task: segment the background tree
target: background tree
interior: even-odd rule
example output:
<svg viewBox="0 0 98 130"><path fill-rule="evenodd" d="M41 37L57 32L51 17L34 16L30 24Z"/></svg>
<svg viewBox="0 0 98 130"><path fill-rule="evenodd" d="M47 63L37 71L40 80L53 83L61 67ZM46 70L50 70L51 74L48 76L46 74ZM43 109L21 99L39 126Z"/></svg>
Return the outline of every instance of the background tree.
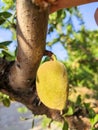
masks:
<svg viewBox="0 0 98 130"><path fill-rule="evenodd" d="M16 14L16 4L14 0L3 0L4 4L2 8L2 12L0 12L0 25L3 29L5 28L11 30L13 36L11 41L5 41L0 43L1 52L0 55L0 93L0 100L7 106L11 105L8 96L2 95L5 94L9 95L10 99L13 99L26 105L26 107L32 111L36 115L40 115L45 114L55 120L61 121L62 119L60 112L56 110L52 110L46 107L41 103L39 107L39 100L36 93L35 84L36 72L39 66L41 60L44 54L45 48L45 43L46 35L48 20L48 9L39 11L39 7L35 6L30 0L27 1L23 0L17 0L17 16ZM97 99L98 95L97 89L98 83L98 47L97 49L98 43L98 31L92 31L86 30L83 24L83 20L79 10L75 7L76 8L65 9L61 10L50 15L49 18L48 34L56 34L56 38L47 42L47 46L51 47L59 42L63 47L66 52L67 50L68 58L66 61L62 61L65 65L67 67L69 80L69 86L71 89L71 95L73 95L73 91L78 85L78 88L83 89L83 87L87 87L93 91L93 95L86 95L85 97L89 98L93 97ZM97 108L98 104L96 101L96 109L92 109L90 103L84 103L83 96L79 93L73 101L70 95L69 98L69 105L68 110L66 113L66 119L69 123L69 127L74 127L79 130L84 127L85 129L89 127L95 130L95 125L98 120L98 114ZM74 25L72 22L72 16L75 16L81 24L81 28L77 31L75 31ZM15 52L11 53L8 47L16 38L18 45L16 48ZM80 117L81 115L89 118L89 125L82 119L78 120L74 117ZM17 39L15 33L16 31L16 24L17 26ZM63 129L67 126L65 122ZM16 23L16 16L18 21ZM67 21L64 20L67 18ZM76 123L74 126L74 122Z"/></svg>

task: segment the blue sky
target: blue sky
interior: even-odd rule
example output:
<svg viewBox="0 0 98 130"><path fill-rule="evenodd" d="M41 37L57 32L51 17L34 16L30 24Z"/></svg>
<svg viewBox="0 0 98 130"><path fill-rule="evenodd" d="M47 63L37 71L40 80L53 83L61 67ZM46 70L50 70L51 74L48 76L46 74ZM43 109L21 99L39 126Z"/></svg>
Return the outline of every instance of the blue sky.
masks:
<svg viewBox="0 0 98 130"><path fill-rule="evenodd" d="M95 30L93 29L98 29L98 27L95 22L94 15L95 11L98 7L98 2L94 2L96 3L84 4L86 5L79 6L79 10L80 10L84 20L86 28L88 29Z"/></svg>
<svg viewBox="0 0 98 130"><path fill-rule="evenodd" d="M78 7L83 17L86 28L92 30L97 30L98 29L98 25L97 27L96 23L94 19L94 15L95 11L98 7L98 2L94 2L96 3L92 3L79 6ZM67 58L67 56L66 52L60 44L57 44L53 46L52 51L57 55L58 59L61 59L62 60ZM11 32L7 31L9 30L4 30L0 29L0 41L11 40ZM10 46L10 47L12 51L15 46L15 44L14 44ZM0 6L1 4L1 0L0 1Z"/></svg>

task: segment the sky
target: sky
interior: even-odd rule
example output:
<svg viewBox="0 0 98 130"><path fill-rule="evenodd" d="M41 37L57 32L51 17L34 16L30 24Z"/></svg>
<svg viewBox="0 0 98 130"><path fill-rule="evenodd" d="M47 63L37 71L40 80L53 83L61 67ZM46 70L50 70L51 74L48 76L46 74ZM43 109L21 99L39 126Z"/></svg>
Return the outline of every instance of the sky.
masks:
<svg viewBox="0 0 98 130"><path fill-rule="evenodd" d="M83 17L85 24L86 28L91 30L98 29L98 27L95 21L94 16L95 11L98 7L98 2L94 2L94 3L87 4L79 6L78 7Z"/></svg>
<svg viewBox="0 0 98 130"><path fill-rule="evenodd" d="M94 2L96 3L92 3L79 6L78 7L83 17L83 18L85 25L86 28L92 30L97 30L98 28L98 27L95 21L94 16L95 11L98 7L98 2ZM52 47L52 51L56 54L58 59L63 60L67 58L67 53L66 52L60 44L57 44ZM4 30L0 29L0 41L11 40L11 32L7 31L9 30ZM14 49L16 45L14 44L10 46L10 49L13 50L13 47ZM0 7L2 5L1 2L1 0L0 1ZM51 36L50 37L51 39Z"/></svg>

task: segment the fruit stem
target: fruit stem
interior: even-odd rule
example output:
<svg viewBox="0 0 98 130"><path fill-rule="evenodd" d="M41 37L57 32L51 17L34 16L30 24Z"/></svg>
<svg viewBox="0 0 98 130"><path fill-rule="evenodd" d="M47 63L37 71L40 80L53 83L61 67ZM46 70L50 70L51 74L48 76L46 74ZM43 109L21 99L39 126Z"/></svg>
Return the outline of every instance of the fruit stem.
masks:
<svg viewBox="0 0 98 130"><path fill-rule="evenodd" d="M45 49L44 56L48 56L50 59L51 60L56 61L57 59L56 55L52 52L47 50L46 51Z"/></svg>
<svg viewBox="0 0 98 130"><path fill-rule="evenodd" d="M51 59L51 60L56 61L57 59L56 55L52 54Z"/></svg>

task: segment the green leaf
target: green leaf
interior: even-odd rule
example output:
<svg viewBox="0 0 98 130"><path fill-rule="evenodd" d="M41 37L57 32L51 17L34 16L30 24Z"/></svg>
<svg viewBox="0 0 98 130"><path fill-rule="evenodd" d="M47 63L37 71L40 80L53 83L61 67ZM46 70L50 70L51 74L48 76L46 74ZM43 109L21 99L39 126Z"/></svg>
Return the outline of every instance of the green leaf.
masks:
<svg viewBox="0 0 98 130"><path fill-rule="evenodd" d="M89 118L94 118L96 114L95 112L91 107L89 110L88 108L89 114Z"/></svg>
<svg viewBox="0 0 98 130"><path fill-rule="evenodd" d="M68 130L68 125L67 121L64 121L63 127L62 130Z"/></svg>
<svg viewBox="0 0 98 130"><path fill-rule="evenodd" d="M0 45L0 49L3 49L8 50L8 48L6 46L2 45Z"/></svg>
<svg viewBox="0 0 98 130"><path fill-rule="evenodd" d="M90 103L84 103L85 108L88 109L90 108Z"/></svg>
<svg viewBox="0 0 98 130"><path fill-rule="evenodd" d="M96 116L94 118L94 124L98 122L98 114L96 114Z"/></svg>
<svg viewBox="0 0 98 130"><path fill-rule="evenodd" d="M43 116L42 125L43 128L45 128L51 123L51 119L45 116Z"/></svg>
<svg viewBox="0 0 98 130"><path fill-rule="evenodd" d="M0 101L1 103L3 99L3 95L0 91Z"/></svg>
<svg viewBox="0 0 98 130"><path fill-rule="evenodd" d="M0 15L0 25L4 23L6 20L8 18L12 16L12 14L8 12L1 12Z"/></svg>
<svg viewBox="0 0 98 130"><path fill-rule="evenodd" d="M98 121L98 114L96 114L95 117L90 119L91 125L92 125L92 129L95 130L94 127L95 125Z"/></svg>
<svg viewBox="0 0 98 130"><path fill-rule="evenodd" d="M11 45L9 44L13 42L11 41L3 41L5 42L0 42L0 45L2 45L6 46Z"/></svg>
<svg viewBox="0 0 98 130"><path fill-rule="evenodd" d="M4 98L2 101L4 105L4 106L9 107L10 105L10 100L8 98Z"/></svg>
<svg viewBox="0 0 98 130"><path fill-rule="evenodd" d="M7 60L14 60L15 58L15 56L10 53L10 52L6 50L2 50L3 57L4 56L5 56Z"/></svg>
<svg viewBox="0 0 98 130"><path fill-rule="evenodd" d="M25 113L29 110L25 107L21 107L16 110L20 113Z"/></svg>
<svg viewBox="0 0 98 130"><path fill-rule="evenodd" d="M67 113L64 114L64 116L68 116L73 115L74 111L74 109L71 105L70 107L69 105Z"/></svg>
<svg viewBox="0 0 98 130"><path fill-rule="evenodd" d="M2 6L2 10L7 10L12 9L16 1L17 0L2 0L2 1L4 4L4 6Z"/></svg>
<svg viewBox="0 0 98 130"><path fill-rule="evenodd" d="M8 50L7 46L13 41L6 41L4 42L0 42L0 49L3 49Z"/></svg>
<svg viewBox="0 0 98 130"><path fill-rule="evenodd" d="M77 105L81 105L82 99L81 100L81 96L80 94L77 98L76 103Z"/></svg>

